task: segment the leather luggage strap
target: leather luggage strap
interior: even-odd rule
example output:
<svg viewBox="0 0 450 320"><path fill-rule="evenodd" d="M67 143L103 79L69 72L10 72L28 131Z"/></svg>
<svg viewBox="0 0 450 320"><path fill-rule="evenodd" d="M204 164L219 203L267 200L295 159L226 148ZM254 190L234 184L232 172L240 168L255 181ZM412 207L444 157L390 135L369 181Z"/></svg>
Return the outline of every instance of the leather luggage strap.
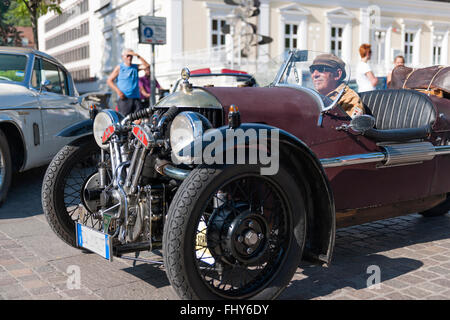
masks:
<svg viewBox="0 0 450 320"><path fill-rule="evenodd" d="M406 84L409 78L416 69L413 68L413 69L407 76L404 82L402 90L403 89L407 88L406 87Z"/></svg>
<svg viewBox="0 0 450 320"><path fill-rule="evenodd" d="M429 85L427 89L427 91L429 91L433 82L435 78L444 68L444 66L439 66L439 69L435 74L430 81Z"/></svg>

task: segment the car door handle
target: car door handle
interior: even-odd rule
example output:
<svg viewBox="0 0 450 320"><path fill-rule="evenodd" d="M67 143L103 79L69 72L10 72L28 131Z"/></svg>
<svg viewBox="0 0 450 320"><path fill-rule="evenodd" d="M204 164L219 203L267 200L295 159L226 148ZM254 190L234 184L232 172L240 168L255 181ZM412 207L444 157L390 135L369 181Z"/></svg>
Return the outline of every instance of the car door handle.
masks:
<svg viewBox="0 0 450 320"><path fill-rule="evenodd" d="M71 105L76 105L79 103L75 101L68 103Z"/></svg>

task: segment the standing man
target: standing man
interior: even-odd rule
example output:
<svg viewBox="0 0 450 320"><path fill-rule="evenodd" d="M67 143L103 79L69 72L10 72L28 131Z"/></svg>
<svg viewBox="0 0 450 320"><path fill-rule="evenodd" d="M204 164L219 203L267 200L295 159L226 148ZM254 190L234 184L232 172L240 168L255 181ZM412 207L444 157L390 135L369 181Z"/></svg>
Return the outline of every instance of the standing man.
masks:
<svg viewBox="0 0 450 320"><path fill-rule="evenodd" d="M122 54L122 58L123 62L115 68L109 77L107 83L117 94L119 98L118 103L118 108L120 113L125 116L138 110L143 109L143 107L140 101L139 78L139 69L144 69L149 67L149 64L141 56L130 49L125 49ZM140 65L136 64L132 64L133 57L137 57L141 61Z"/></svg>

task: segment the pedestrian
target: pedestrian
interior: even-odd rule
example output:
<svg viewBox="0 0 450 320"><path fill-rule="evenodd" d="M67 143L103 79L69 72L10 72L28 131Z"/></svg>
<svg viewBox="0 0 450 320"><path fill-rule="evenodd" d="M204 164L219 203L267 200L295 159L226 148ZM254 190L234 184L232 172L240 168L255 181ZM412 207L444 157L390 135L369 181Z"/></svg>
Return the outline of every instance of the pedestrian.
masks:
<svg viewBox="0 0 450 320"><path fill-rule="evenodd" d="M150 66L141 56L130 49L125 49L122 54L122 58L123 62L119 65L116 66L111 74L108 78L107 83L118 95L118 111L124 116L137 111L144 108L143 107L140 100L139 79L139 74L138 76L139 69L144 69ZM133 57L137 57L141 62L141 64L132 64Z"/></svg>
<svg viewBox="0 0 450 320"><path fill-rule="evenodd" d="M375 77L370 66L368 62L370 60L372 52L370 44L362 44L359 49L359 53L361 57L361 59L357 66L356 73L356 80L358 87L358 92L370 91L375 90L376 84L377 86L378 81L377 77Z"/></svg>
<svg viewBox="0 0 450 320"><path fill-rule="evenodd" d="M149 102L151 95L151 77L150 66L144 69L145 73L145 75L139 78L140 98L143 105L147 107L149 106ZM163 90L157 80L155 78L155 84L157 89L159 90ZM156 95L156 90L155 93Z"/></svg>
<svg viewBox="0 0 450 320"><path fill-rule="evenodd" d="M399 55L395 57L394 62L394 68L398 67L399 66L404 66L405 62L405 60L403 56L401 55ZM392 69L391 71L387 76L387 86L389 87L392 80Z"/></svg>

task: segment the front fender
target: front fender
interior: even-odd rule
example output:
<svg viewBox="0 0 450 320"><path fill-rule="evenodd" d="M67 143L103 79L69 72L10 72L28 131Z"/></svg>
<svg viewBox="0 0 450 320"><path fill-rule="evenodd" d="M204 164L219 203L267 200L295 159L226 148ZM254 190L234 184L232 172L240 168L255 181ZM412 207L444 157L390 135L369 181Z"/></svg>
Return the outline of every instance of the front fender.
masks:
<svg viewBox="0 0 450 320"><path fill-rule="evenodd" d="M236 161L236 150L248 150L244 157L248 157L252 149L270 151L270 155L278 158L280 165L285 165L289 167L302 189L306 199L308 220L307 241L304 255L323 263L330 263L332 256L335 241L336 221L334 199L331 187L322 165L317 157L305 143L293 135L281 129L263 124L251 123L246 123L235 129L231 129L227 126L209 130L201 137L197 139L178 153L179 156L189 156L193 158L194 164L208 163L208 159L221 160L220 164L227 163L233 163L242 164L238 162L228 162L229 159ZM273 172L274 167L272 162L266 173ZM237 130L240 130L238 136L243 135L240 139L235 139ZM268 164L257 158L263 166ZM254 164L258 162L251 162L251 158L247 158L250 164ZM266 174L262 170L260 174Z"/></svg>
<svg viewBox="0 0 450 320"><path fill-rule="evenodd" d="M93 130L93 120L89 119L88 119L76 123L70 126L65 128L55 136L64 137L72 137L83 136L87 135L92 134Z"/></svg>

